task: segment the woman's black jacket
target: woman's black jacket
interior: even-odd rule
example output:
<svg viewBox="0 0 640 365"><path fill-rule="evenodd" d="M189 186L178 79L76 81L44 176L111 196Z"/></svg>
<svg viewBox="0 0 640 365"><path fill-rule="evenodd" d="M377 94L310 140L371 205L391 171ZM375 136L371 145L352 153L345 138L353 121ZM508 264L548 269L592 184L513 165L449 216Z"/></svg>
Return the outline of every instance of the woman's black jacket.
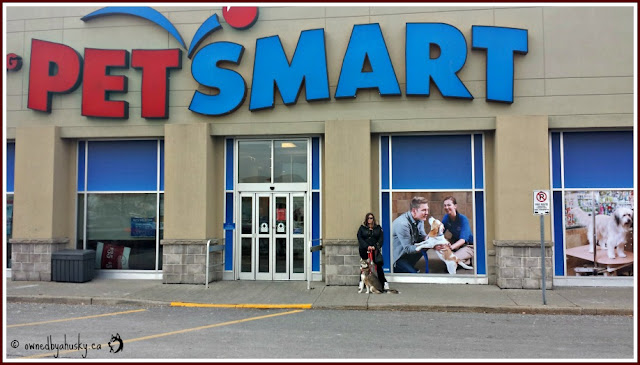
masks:
<svg viewBox="0 0 640 365"><path fill-rule="evenodd" d="M369 246L377 247L375 248L380 251L384 240L383 232L380 225L376 225L372 230L367 226L361 225L358 231L357 236L359 244L359 254L362 259L368 259L368 254L367 250Z"/></svg>

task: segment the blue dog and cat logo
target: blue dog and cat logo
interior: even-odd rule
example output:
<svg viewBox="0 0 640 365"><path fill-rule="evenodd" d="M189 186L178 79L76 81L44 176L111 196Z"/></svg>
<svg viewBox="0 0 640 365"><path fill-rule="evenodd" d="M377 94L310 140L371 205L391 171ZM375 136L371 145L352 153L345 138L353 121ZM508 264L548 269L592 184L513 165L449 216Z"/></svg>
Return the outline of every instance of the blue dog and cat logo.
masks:
<svg viewBox="0 0 640 365"><path fill-rule="evenodd" d="M123 342L118 332L115 336L111 334L111 338L108 344L110 348L110 352L115 353L117 353L123 350Z"/></svg>

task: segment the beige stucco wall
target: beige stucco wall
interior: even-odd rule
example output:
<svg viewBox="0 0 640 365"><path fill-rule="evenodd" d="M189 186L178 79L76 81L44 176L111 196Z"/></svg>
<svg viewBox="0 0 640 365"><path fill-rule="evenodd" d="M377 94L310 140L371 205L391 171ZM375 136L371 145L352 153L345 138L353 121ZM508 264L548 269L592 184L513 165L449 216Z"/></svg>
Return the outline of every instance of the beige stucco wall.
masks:
<svg viewBox="0 0 640 365"><path fill-rule="evenodd" d="M369 180L371 184L371 196L372 208L371 212L375 214L377 221L380 222L381 217L380 210L381 208L379 203L380 199L380 150L379 145L380 136L376 134L371 134L371 150L370 154L371 158L371 179ZM362 214L361 220L365 219L364 218L364 214Z"/></svg>
<svg viewBox="0 0 640 365"><path fill-rule="evenodd" d="M210 135L206 124L183 124L179 125L166 125L165 130L165 158L164 231L164 239L195 239L216 238L213 234L219 234L220 230L214 230L222 225L219 214L214 214L218 210L215 203L221 203L214 200L214 195L222 195L223 190L220 179L216 179L217 171L223 171L223 167L216 156L220 154L220 148L216 148L214 140Z"/></svg>
<svg viewBox="0 0 640 365"><path fill-rule="evenodd" d="M371 157L370 153L371 149L370 124L369 120L340 121L327 121L326 125L324 142L325 158L323 166L324 175L323 208L323 238L327 240L338 239L345 239L354 240L358 228L366 212L372 211Z"/></svg>
<svg viewBox="0 0 640 365"><path fill-rule="evenodd" d="M499 116L496 121L493 169L494 190L492 195L493 199L495 240L540 240L540 223L539 216L533 214L533 190L549 190L550 175L549 164L548 121L547 116ZM545 237L550 238L550 221L549 216L545 216Z"/></svg>
<svg viewBox="0 0 640 365"><path fill-rule="evenodd" d="M72 240L72 246L75 237L74 226L76 193L74 193L76 186L76 159L75 144L60 138L60 129L56 127L22 128L17 129L14 181L15 186L14 195L13 231L12 238L17 239L53 239L68 238Z"/></svg>
<svg viewBox="0 0 640 365"><path fill-rule="evenodd" d="M373 133L396 132L470 130L494 130L496 115L548 115L550 128L633 126L633 10L632 6L612 7L478 7L439 7L425 6L403 7L324 7L310 6L288 7L260 7L259 19L252 28L240 32L224 24L220 7L154 7L170 19L188 45L201 23L214 13L218 15L223 28L204 39L200 47L212 42L229 41L243 44L245 51L239 66L228 65L241 74L247 83L247 98L237 111L222 117L207 117L189 111L188 106L195 90L209 92L208 88L198 86L190 72L191 62L184 49L182 70L170 71L170 118L165 121L147 121L140 117L140 93L141 71L130 68L111 72L128 77L128 94L114 94L112 100L127 100L130 106L130 118L125 121L90 119L80 116L81 88L68 95L54 95L51 114L37 113L27 109L28 76L31 39L36 38L69 45L83 55L85 48L126 49L180 48L178 43L161 28L147 21L131 16L111 16L84 22L79 18L100 7L38 7L12 6L7 8L7 52L15 52L24 58L22 71L7 74L7 122L9 138L15 135L15 126L45 125L61 125L63 137L121 136L124 127L138 126L134 134L158 136L162 124L187 123L213 123L212 133L222 135L322 134L326 120L349 120L370 119ZM360 90L355 100L332 100L308 103L303 90L296 105L284 106L278 95L273 109L252 112L248 110L256 39L278 35L288 56L292 57L301 31L320 28L325 30L328 68L331 96L335 91L353 24L380 23L403 96L383 99L376 90ZM405 30L407 22L442 22L458 27L467 41L467 62L458 75L473 95L475 100L444 100L435 87L430 97L405 97ZM529 53L515 56L514 104L486 103L486 52L471 49L471 25L489 25L527 29L529 33ZM106 127L97 133L91 130Z"/></svg>

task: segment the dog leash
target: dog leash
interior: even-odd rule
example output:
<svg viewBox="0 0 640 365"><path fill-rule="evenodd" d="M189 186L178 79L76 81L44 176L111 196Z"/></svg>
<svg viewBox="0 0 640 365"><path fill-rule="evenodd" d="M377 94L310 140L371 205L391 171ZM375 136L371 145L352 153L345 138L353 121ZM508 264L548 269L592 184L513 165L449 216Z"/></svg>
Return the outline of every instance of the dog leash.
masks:
<svg viewBox="0 0 640 365"><path fill-rule="evenodd" d="M373 272L377 272L377 267L375 263L373 258L374 256L374 251L376 250L371 250L373 251L368 251L368 258L371 264Z"/></svg>

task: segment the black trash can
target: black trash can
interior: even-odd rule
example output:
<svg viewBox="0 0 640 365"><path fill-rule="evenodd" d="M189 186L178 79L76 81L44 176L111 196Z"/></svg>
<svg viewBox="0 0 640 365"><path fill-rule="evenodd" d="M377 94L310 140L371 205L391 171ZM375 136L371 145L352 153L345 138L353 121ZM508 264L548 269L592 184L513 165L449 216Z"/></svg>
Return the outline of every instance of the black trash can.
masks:
<svg viewBox="0 0 640 365"><path fill-rule="evenodd" d="M58 282L86 282L92 280L94 276L95 264L95 250L76 250L68 249L55 252L52 255L52 280Z"/></svg>

